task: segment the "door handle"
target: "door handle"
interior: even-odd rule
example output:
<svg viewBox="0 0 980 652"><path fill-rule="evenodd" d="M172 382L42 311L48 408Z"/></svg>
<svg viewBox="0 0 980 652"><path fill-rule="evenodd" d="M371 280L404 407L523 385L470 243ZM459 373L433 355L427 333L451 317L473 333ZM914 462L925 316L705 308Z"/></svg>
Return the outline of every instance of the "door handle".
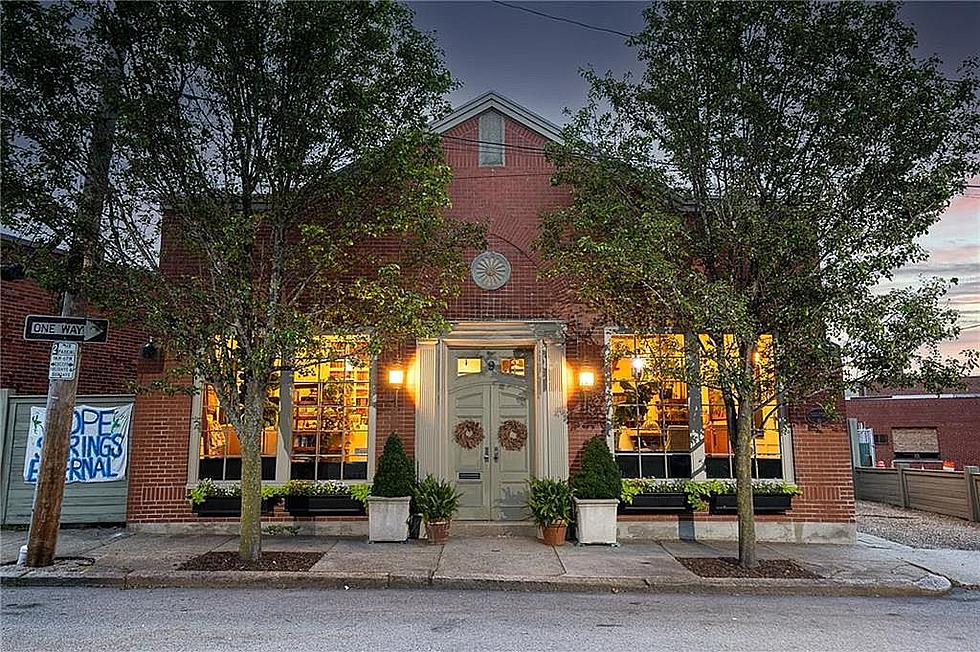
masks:
<svg viewBox="0 0 980 652"><path fill-rule="evenodd" d="M484 463L489 463L490 459L490 450L489 446L488 446L484 448Z"/></svg>
<svg viewBox="0 0 980 652"><path fill-rule="evenodd" d="M499 447L494 446L494 462L500 461L499 460Z"/></svg>

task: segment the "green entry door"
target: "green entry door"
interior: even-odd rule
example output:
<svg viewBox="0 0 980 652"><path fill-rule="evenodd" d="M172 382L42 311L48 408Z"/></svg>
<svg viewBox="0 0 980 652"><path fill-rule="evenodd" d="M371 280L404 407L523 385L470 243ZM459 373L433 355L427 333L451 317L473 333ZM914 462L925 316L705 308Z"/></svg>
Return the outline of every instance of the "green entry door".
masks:
<svg viewBox="0 0 980 652"><path fill-rule="evenodd" d="M463 495L458 518L474 520L520 520L526 518L525 497L532 462L533 428L532 355L529 349L451 349L449 377L449 445L457 486Z"/></svg>

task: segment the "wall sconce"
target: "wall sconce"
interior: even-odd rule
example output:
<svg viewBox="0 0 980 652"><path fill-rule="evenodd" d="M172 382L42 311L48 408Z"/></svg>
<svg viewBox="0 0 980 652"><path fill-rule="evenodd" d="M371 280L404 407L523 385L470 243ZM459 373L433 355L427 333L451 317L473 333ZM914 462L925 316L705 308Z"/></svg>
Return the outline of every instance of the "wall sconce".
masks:
<svg viewBox="0 0 980 652"><path fill-rule="evenodd" d="M578 384L581 389L589 389L595 387L595 375L593 371L588 369L584 369L579 372Z"/></svg>
<svg viewBox="0 0 980 652"><path fill-rule="evenodd" d="M148 360L158 360L160 352L159 348L151 337L141 348L139 354L141 359Z"/></svg>
<svg viewBox="0 0 980 652"><path fill-rule="evenodd" d="M402 386L404 382L404 370L396 367L389 370L388 375L388 380L389 384L398 387Z"/></svg>

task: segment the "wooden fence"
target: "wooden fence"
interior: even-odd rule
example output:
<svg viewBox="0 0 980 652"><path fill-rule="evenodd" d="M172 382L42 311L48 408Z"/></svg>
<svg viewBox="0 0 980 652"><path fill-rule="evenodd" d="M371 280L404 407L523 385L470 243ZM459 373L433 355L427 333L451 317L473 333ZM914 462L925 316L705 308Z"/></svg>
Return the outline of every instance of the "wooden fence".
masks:
<svg viewBox="0 0 980 652"><path fill-rule="evenodd" d="M860 500L881 502L903 507L949 515L969 520L980 521L980 473L975 466L959 472L911 469L900 466L895 469L859 468L854 469L855 497Z"/></svg>

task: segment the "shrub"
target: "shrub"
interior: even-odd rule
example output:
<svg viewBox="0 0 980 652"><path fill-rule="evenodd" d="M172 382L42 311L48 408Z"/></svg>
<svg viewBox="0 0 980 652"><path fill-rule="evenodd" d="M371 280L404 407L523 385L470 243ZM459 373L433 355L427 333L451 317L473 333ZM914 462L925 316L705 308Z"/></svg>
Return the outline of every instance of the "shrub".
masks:
<svg viewBox="0 0 980 652"><path fill-rule="evenodd" d="M379 460L373 484L371 495L382 497L405 497L412 496L415 479L414 462L406 455L402 442L394 432L389 435Z"/></svg>
<svg viewBox="0 0 980 652"><path fill-rule="evenodd" d="M536 478L530 478L528 482L529 490L527 501L527 507L536 524L542 526L568 524L571 520L571 507L572 489L568 482L562 479Z"/></svg>
<svg viewBox="0 0 980 652"><path fill-rule="evenodd" d="M580 469L575 473L571 481L576 497L584 499L620 499L622 487L622 480L620 471L608 446L602 437L597 436L589 440L584 447Z"/></svg>
<svg viewBox="0 0 980 652"><path fill-rule="evenodd" d="M458 509L462 494L456 490L455 486L451 482L439 480L430 474L417 487L414 495L417 512L425 523L430 523L435 521L450 520L455 514Z"/></svg>

